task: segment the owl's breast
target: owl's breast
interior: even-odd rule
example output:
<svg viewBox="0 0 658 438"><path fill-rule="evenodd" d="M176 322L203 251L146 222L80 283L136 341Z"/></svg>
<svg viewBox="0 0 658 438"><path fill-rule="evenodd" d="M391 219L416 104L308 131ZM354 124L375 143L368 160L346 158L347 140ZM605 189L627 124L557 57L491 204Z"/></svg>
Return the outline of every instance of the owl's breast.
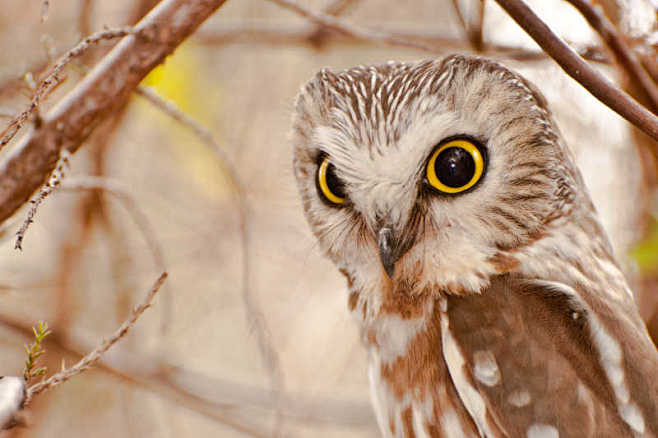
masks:
<svg viewBox="0 0 658 438"><path fill-rule="evenodd" d="M430 314L406 319L396 315L383 316L371 326L367 338L369 346L369 377L371 400L382 435L387 438L454 437L480 437L478 429L456 390L443 357L440 321L434 318L434 306L429 306Z"/></svg>

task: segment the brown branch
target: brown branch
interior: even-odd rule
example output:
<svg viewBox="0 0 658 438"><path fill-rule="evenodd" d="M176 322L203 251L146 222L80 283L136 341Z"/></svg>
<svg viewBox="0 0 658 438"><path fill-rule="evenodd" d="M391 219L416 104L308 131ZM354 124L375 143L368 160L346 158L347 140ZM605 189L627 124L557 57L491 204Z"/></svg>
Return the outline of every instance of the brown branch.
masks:
<svg viewBox="0 0 658 438"><path fill-rule="evenodd" d="M305 26L294 27L290 26L283 27L270 25L239 23L226 25L208 30L202 30L194 36L194 41L205 45L220 46L235 44L259 44L271 47L301 45L317 48L326 48L331 45L353 46L358 44L371 43L380 44L376 41L334 32L324 32L321 40L314 39L316 32ZM402 31L380 29L382 33L389 35L395 40L402 40L416 42L426 47L434 53L471 50L472 46L464 39L433 33L418 31ZM529 50L513 46L494 44L485 44L482 49L482 53L491 56L498 56L522 61L543 60L547 58L546 54L538 50ZM610 63L607 55L601 47L574 45L574 49L582 56L589 60L601 63Z"/></svg>
<svg viewBox="0 0 658 438"><path fill-rule="evenodd" d="M11 121L3 133L0 143L0 149L7 145L29 118L37 109L41 100L49 94L61 83L62 79L60 75L63 68L75 58L79 56L92 46L100 41L122 37L128 35L132 29L110 29L92 35L85 38L74 47L64 54L47 75L37 86L28 108L22 112Z"/></svg>
<svg viewBox="0 0 658 438"><path fill-rule="evenodd" d="M617 30L611 21L601 12L599 8L594 7L588 0L565 0L575 7L585 18L592 27L596 30L615 56L618 62L622 65L624 69L637 83L651 105L652 109L654 113L658 112L658 88L647 72L642 66L634 52L626 43L623 37Z"/></svg>
<svg viewBox="0 0 658 438"><path fill-rule="evenodd" d="M588 90L592 95L650 136L658 141L658 118L623 91L615 86L601 74L590 66L572 50L558 37L550 29L522 0L497 0L495 1L534 39L544 51L560 65L565 72Z"/></svg>
<svg viewBox="0 0 658 438"><path fill-rule="evenodd" d="M40 205L61 183L62 179L65 175L65 169L69 164L69 154L66 150L62 150L62 155L50 176L47 183L43 186L36 197L30 203L31 205L26 218L18 232L16 234L14 249L22 250L22 245L26 231L33 222L37 210Z"/></svg>
<svg viewBox="0 0 658 438"><path fill-rule="evenodd" d="M468 20L467 20L462 11L459 0L452 0L452 5L461 26L472 49L477 53L481 52L484 47L482 28L484 16L484 1L477 0L478 10L477 17L470 16Z"/></svg>
<svg viewBox="0 0 658 438"><path fill-rule="evenodd" d="M268 0L299 15L316 24L350 37L373 42L390 46L405 47L427 52L434 52L434 49L418 42L411 41L398 38L389 34L369 29L365 29L351 24L346 23L332 16L320 12L316 12L298 4L292 0Z"/></svg>
<svg viewBox="0 0 658 438"><path fill-rule="evenodd" d="M87 176L83 177L73 177L61 182L59 190L80 191L94 190L106 192L117 198L123 205L126 210L130 215L143 236L152 255L155 266L158 271L166 271L166 267L161 247L150 223L147 217L140 209L138 204L133 197L127 187L118 182L108 178L96 176Z"/></svg>
<svg viewBox="0 0 658 438"><path fill-rule="evenodd" d="M50 5L50 1L48 0L42 0L42 4L40 16L41 20L41 24L46 22L48 18Z"/></svg>
<svg viewBox="0 0 658 438"><path fill-rule="evenodd" d="M350 9L354 7L358 4L359 0L333 0L322 10L325 14L337 17L343 15Z"/></svg>
<svg viewBox="0 0 658 438"><path fill-rule="evenodd" d="M275 402L270 391L255 385L243 384L190 371L162 358L127 349L120 344L115 346L112 354L101 357L94 369L125 384L133 385L160 396L169 402L254 436L269 436L264 430L259 430L252 424L256 417L265 417L275 409ZM283 404L285 417L291 420L323 426L333 426L376 429L376 423L367 397L352 399L314 394L297 393L288 395ZM94 348L85 338L65 337L54 333L48 337L49 354L70 355L78 360L84 356L80 352ZM34 323L8 314L0 314L0 325L18 332L27 339L33 338L31 328ZM242 418L235 413L243 409L250 413L248 417ZM257 409L257 415L252 414Z"/></svg>
<svg viewBox="0 0 658 438"><path fill-rule="evenodd" d="M78 28L81 35L87 35L91 33L91 19L94 6L93 0L80 0L80 11L78 21Z"/></svg>
<svg viewBox="0 0 658 438"><path fill-rule="evenodd" d="M242 296L245 307L249 325L254 329L260 353L269 375L273 391L276 397L283 397L285 392L285 385L279 357L271 339L271 334L267 326L263 312L254 298L250 287L249 256L248 211L244 186L229 159L209 130L195 121L186 114L178 109L174 103L163 99L148 87L141 86L136 89L136 93L143 97L166 114L192 131L213 152L220 163L227 171L235 190L236 200L238 204L238 212L242 253ZM279 424L282 417L280 408L276 408L277 421Z"/></svg>
<svg viewBox="0 0 658 438"><path fill-rule="evenodd" d="M133 309L130 316L108 339L104 340L95 348L72 366L68 368L63 368L57 373L42 381L31 386L27 389L27 393L25 401L25 405L29 404L34 396L42 392L54 387L87 370L100 360L101 356L106 352L117 342L124 337L143 313L147 309L151 306L155 296L167 277L167 273L163 272L156 281L146 295L143 301L138 306Z"/></svg>
<svg viewBox="0 0 658 438"><path fill-rule="evenodd" d="M128 98L140 81L195 30L198 26L223 4L226 0L163 0L134 27L134 34L124 37L86 76L83 80L44 117L40 126L20 141L15 150L0 163L0 221L3 221L27 201L35 190L42 185L55 166L61 149L67 149L74 153L94 129Z"/></svg>

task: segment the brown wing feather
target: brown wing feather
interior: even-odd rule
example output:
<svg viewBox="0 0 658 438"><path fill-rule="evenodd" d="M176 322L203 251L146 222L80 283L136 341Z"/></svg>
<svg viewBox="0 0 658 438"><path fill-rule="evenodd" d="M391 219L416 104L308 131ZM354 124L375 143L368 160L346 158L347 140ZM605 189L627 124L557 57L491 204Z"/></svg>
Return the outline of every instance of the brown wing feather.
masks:
<svg viewBox="0 0 658 438"><path fill-rule="evenodd" d="M557 430L560 437L615 437L634 436L631 428L620 416L614 390L601 363L598 347L593 340L590 307L559 290L511 276L501 276L492 281L491 286L480 295L448 296L447 309L450 328L465 358L467 371L476 387L485 399L488 411L510 436L525 436L531 427ZM596 317L608 327L622 347L625 376L631 397L643 413L646 436L656 436L656 384L655 377L658 361L654 347L637 341L637 326L633 323L627 323L608 308Z"/></svg>

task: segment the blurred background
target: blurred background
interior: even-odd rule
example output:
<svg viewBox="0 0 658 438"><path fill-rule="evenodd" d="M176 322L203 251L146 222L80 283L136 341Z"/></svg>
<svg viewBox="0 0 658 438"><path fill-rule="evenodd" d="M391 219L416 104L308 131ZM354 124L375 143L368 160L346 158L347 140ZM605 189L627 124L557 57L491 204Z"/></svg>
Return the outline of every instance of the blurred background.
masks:
<svg viewBox="0 0 658 438"><path fill-rule="evenodd" d="M31 327L43 319L54 332L46 339L43 360L49 374L74 362L117 328L161 273L141 224L157 244L169 277L154 303L132 330L95 368L36 398L30 407L30 426L4 433L14 437L69 436L249 436L378 437L377 427L369 405L365 351L347 309L346 285L334 267L321 256L304 220L291 170L292 148L287 138L294 99L299 87L319 69L477 52L497 59L533 80L546 96L568 144L572 148L622 264L635 289L642 316L658 328L658 229L655 225L655 161L651 152L657 146L566 76L492 1L462 0L299 0L302 7L335 15L347 23L392 34L428 45L432 52L367 43L322 28L272 2L261 0L230 0L143 83L210 131L232 164L222 163L199 137L144 98L136 94L72 156L64 181L91 175L107 178L131 196L127 204L109 192L58 190L45 200L25 238L22 252L14 250L14 236L27 215L26 207L3 225L0 258L0 375L22 375L25 357L23 345L32 341ZM103 29L135 23L157 2L150 0L59 0L50 2L45 22L41 1L2 0L0 19L0 126L28 106L32 85L54 61L85 36ZM537 0L527 2L555 30L619 85L635 94L635 86L609 61L612 57L576 10L562 0ZM597 1L633 45L655 62L656 3L649 0ZM99 44L65 68L66 79L41 107L45 113L114 45L113 41ZM248 247L240 238L239 205L227 169L232 165L246 189Z"/></svg>

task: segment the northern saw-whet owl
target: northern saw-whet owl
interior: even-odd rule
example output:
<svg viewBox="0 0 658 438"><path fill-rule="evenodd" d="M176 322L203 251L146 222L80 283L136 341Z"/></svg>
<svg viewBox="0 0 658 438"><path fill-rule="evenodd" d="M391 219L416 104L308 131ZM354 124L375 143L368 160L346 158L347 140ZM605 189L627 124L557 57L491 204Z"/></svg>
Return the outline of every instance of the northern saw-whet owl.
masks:
<svg viewBox="0 0 658 438"><path fill-rule="evenodd" d="M293 123L294 171L307 219L323 250L346 278L349 290L348 307L361 323L363 339L369 351L369 376L372 401L382 435L388 437L658 437L658 354L646 330L577 167L556 126L544 98L530 82L499 64L479 57L455 55L444 59L351 68L341 72L321 71L304 86L298 98Z"/></svg>

